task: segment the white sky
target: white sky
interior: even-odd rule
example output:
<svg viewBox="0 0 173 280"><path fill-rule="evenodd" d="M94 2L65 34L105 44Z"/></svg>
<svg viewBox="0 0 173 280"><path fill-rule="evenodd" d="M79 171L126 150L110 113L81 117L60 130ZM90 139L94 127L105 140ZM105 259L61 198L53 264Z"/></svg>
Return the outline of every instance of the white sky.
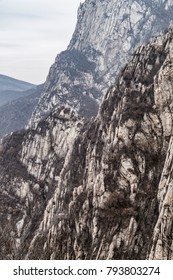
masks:
<svg viewBox="0 0 173 280"><path fill-rule="evenodd" d="M66 49L74 31L77 20L77 11L79 4L84 2L84 0L0 0L0 74L7 75L19 79L37 84L43 83L45 80L51 65L54 61L57 54Z"/></svg>

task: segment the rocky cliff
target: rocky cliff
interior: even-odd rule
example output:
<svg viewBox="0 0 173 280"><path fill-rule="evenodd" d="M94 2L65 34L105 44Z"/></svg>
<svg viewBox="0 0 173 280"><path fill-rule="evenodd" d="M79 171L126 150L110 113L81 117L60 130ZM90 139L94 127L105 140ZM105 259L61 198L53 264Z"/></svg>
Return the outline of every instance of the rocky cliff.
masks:
<svg viewBox="0 0 173 280"><path fill-rule="evenodd" d="M72 150L62 169L57 181L55 190L45 210L37 232L31 242L25 258L73 259L173 259L173 244L172 240L173 228L173 222L172 159L172 134L173 74L172 68L173 58L173 31L171 27L168 32L163 36L153 39L146 47L142 46L138 48L132 60L123 70L117 82L107 93L101 106L99 114L94 122L88 124L86 129L76 139Z"/></svg>
<svg viewBox="0 0 173 280"><path fill-rule="evenodd" d="M173 27L164 34L154 38L145 46L140 46L136 51L132 59L124 68L113 86L109 89L104 98L97 117L88 122L77 115L75 111L66 107L59 108L46 117L33 128L13 134L3 139L0 149L0 158L1 202L0 207L1 233L0 242L2 259L154 259L173 259L173 222L172 149L173 141L172 137L173 83Z"/></svg>
<svg viewBox="0 0 173 280"><path fill-rule="evenodd" d="M152 36L166 29L172 20L173 6L173 0L159 0L154 1L142 0L123 0L119 1L113 0L87 0L79 6L77 25L71 41L66 51L59 54L51 68L46 82L44 88L42 96L36 109L32 117L31 123L36 122L41 118L47 115L60 104L68 106L72 108L82 116L89 118L96 115L98 110L99 104L102 96L110 85L115 82L115 78L118 72L127 61L128 57L132 55L137 46L147 42Z"/></svg>

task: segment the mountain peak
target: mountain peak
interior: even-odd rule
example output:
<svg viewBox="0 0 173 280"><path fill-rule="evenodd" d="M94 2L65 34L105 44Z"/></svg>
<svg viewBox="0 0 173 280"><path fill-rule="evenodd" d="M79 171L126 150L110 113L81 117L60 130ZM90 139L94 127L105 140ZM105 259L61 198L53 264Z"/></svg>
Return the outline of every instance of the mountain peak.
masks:
<svg viewBox="0 0 173 280"><path fill-rule="evenodd" d="M96 116L98 109L98 104L108 88L115 80L117 73L125 64L128 58L134 51L136 47L147 42L151 36L155 35L164 30L168 27L172 20L173 6L173 1L135 1L131 0L127 1L123 0L119 1L115 0L108 1L94 0L87 0L78 8L78 14L77 25L67 50L58 55L54 63L51 68L45 84L43 95L32 117L31 122L37 122L41 117L46 115L53 110L61 103L67 104L76 110L82 116L89 117ZM88 108L92 104L92 111ZM165 8L169 6L169 10Z"/></svg>

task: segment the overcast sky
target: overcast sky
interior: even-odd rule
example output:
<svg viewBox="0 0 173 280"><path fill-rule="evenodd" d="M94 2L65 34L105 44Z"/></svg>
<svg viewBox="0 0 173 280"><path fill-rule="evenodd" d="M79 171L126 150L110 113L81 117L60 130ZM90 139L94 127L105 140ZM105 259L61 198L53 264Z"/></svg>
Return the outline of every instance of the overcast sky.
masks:
<svg viewBox="0 0 173 280"><path fill-rule="evenodd" d="M54 61L57 54L66 49L74 31L77 19L77 11L79 4L84 2L84 0L0 0L0 74L7 75L19 79L37 84L43 83L45 80L51 65Z"/></svg>

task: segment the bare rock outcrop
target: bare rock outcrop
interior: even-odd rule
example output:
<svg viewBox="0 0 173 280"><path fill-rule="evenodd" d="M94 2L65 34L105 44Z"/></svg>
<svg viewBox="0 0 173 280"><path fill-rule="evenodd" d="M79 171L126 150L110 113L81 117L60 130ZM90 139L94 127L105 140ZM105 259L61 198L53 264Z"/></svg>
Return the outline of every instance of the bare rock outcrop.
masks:
<svg viewBox="0 0 173 280"><path fill-rule="evenodd" d="M56 189L45 210L44 217L39 226L39 233L34 238L31 243L26 257L31 259L35 256L40 258L63 259L173 259L172 225L173 219L172 213L173 209L172 174L172 135L173 73L172 69L173 61L173 31L171 27L165 35L155 38L146 46L138 48L132 60L123 70L116 84L108 91L101 106L99 114L93 123L90 123L88 129L80 134L76 140L70 158L62 169ZM39 245L43 247L42 256L37 254Z"/></svg>
<svg viewBox="0 0 173 280"><path fill-rule="evenodd" d="M87 0L79 6L78 14L77 25L67 50L57 55L55 62L50 69L39 103L32 116L31 123L38 122L42 117L46 116L53 110L60 105L68 105L81 115L89 119L97 114L100 102L107 89L113 84L119 72L134 52L137 46L144 44L152 37L168 28L172 21L173 5L173 1L158 0L154 1L142 0L123 0L119 1L115 0Z"/></svg>

